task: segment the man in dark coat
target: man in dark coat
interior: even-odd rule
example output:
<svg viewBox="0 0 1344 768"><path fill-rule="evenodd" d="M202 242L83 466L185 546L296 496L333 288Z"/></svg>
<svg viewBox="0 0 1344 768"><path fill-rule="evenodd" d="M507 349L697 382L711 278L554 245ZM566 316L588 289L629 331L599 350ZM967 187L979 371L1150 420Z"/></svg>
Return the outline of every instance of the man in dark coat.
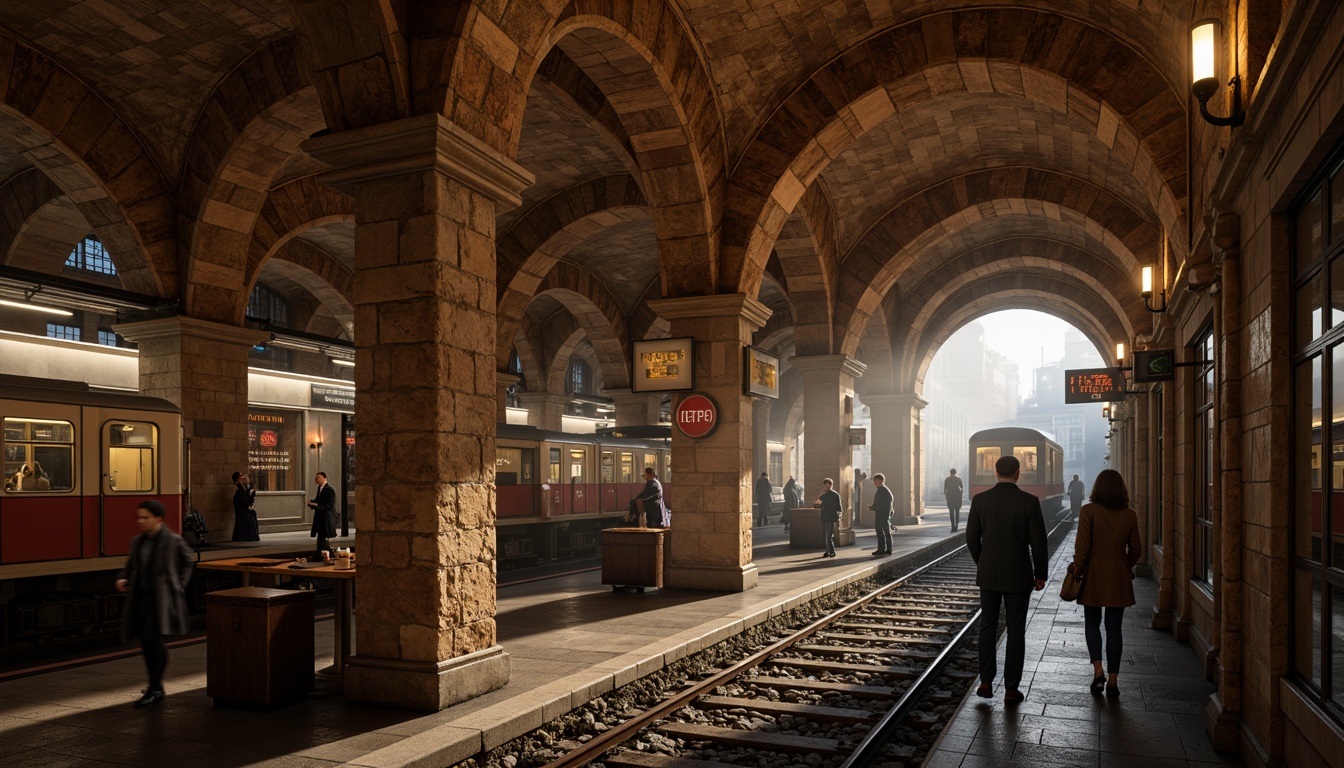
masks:
<svg viewBox="0 0 1344 768"><path fill-rule="evenodd" d="M1047 536L1039 499L1016 486L1020 473L1020 461L1014 456L1004 456L994 464L998 482L995 487L974 496L969 511L966 538L968 548L977 565L977 583L981 592L980 684L977 690L979 697L992 697L992 683L996 675L996 644L1000 603L1006 607L1007 636L1004 667L1005 703L1013 704L1024 700L1018 688L1024 667L1026 614L1031 590L1043 590L1048 576Z"/></svg>
<svg viewBox="0 0 1344 768"><path fill-rule="evenodd" d="M164 643L164 635L182 635L189 631L189 617L184 594L196 557L181 537L164 525L165 508L156 500L145 500L137 508L137 523L141 532L132 539L127 563L117 576L116 589L126 594L121 633L123 642L139 638L148 674L148 685L141 698L134 703L137 708L159 703L166 697L162 682L169 654Z"/></svg>
<svg viewBox="0 0 1344 768"><path fill-rule="evenodd" d="M248 476L240 472L234 472L232 478L236 486L233 501L235 523L232 537L232 541L259 541L259 527L256 513L254 507L256 495L256 491L250 484Z"/></svg>
<svg viewBox="0 0 1344 768"><path fill-rule="evenodd" d="M944 493L949 512L952 533L958 530L960 518L960 509L962 505L964 489L961 478L957 477L955 468L949 470L949 474L944 483Z"/></svg>
<svg viewBox="0 0 1344 768"><path fill-rule="evenodd" d="M1070 517L1077 520L1086 492L1085 484L1081 481L1078 474L1074 474L1072 480L1068 486L1067 493L1070 505Z"/></svg>
<svg viewBox="0 0 1344 768"><path fill-rule="evenodd" d="M762 472L756 481L754 487L755 509L755 521L757 526L763 526L769 524L769 516L773 502L773 487L766 472Z"/></svg>
<svg viewBox="0 0 1344 768"><path fill-rule="evenodd" d="M833 481L830 477L822 481L823 491L814 504L814 507L820 508L820 520L825 548L823 557L835 557L834 540L834 534L835 528L839 521L842 509L842 501L840 496L833 488Z"/></svg>
<svg viewBox="0 0 1344 768"><path fill-rule="evenodd" d="M644 489L635 499L643 503L645 512L646 528L666 528L670 522L670 515L663 502L663 492L661 484L656 477L653 467L646 467L644 473L646 484Z"/></svg>
<svg viewBox="0 0 1344 768"><path fill-rule="evenodd" d="M334 489L328 484L326 472L318 471L315 477L318 488L316 497L307 504L315 512L310 530L310 537L317 537L316 549L319 556L325 551L330 549L329 539L336 537L336 515L335 506L336 498Z"/></svg>
<svg viewBox="0 0 1344 768"><path fill-rule="evenodd" d="M885 479L883 474L875 473L872 478L875 489L873 502L869 506L870 510L874 512L877 538L877 548L873 556L882 556L892 554L892 535L890 520L894 504L894 497L890 489L885 486Z"/></svg>
<svg viewBox="0 0 1344 768"><path fill-rule="evenodd" d="M790 476L783 488L784 500L784 509L782 515L782 520L785 532L789 530L791 511L801 505L801 490L794 477Z"/></svg>

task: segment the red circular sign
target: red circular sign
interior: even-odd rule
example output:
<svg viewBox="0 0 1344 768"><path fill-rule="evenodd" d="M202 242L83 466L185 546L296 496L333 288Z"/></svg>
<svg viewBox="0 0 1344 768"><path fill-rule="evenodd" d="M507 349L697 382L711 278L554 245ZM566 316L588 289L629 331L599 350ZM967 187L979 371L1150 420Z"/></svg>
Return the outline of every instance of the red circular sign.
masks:
<svg viewBox="0 0 1344 768"><path fill-rule="evenodd" d="M712 433L717 426L718 420L718 409L714 401L706 395L692 394L681 399L674 413L674 420L679 430L689 438L703 438Z"/></svg>

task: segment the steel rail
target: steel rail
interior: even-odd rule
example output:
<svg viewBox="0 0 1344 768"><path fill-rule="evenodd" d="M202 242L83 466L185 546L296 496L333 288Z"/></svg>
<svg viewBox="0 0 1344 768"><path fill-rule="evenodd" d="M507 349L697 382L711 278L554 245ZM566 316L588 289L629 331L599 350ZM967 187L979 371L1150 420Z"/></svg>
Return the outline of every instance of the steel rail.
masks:
<svg viewBox="0 0 1344 768"><path fill-rule="evenodd" d="M595 737L577 749L548 764L543 768L577 768L587 765L630 738L653 722L693 702L701 695L731 680L744 671L759 665L771 657L789 648L846 615L891 591L899 588L933 568L964 553L967 548L963 545L936 559L816 620L786 637L673 695L625 722Z"/></svg>

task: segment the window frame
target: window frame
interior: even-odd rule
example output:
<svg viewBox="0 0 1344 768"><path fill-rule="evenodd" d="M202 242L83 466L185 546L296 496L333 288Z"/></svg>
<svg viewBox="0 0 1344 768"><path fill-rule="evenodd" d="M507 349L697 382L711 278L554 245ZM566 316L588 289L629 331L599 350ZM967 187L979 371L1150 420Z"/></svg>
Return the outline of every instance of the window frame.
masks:
<svg viewBox="0 0 1344 768"><path fill-rule="evenodd" d="M161 463L163 458L163 429L159 423L137 416L133 418L114 417L104 420L99 428L99 446L102 471L99 479L101 492L111 495L160 495L163 480ZM154 439L150 447L153 478L150 488L116 488L111 485L111 451L114 446L110 438L110 425L115 424L123 424L148 425L154 428Z"/></svg>
<svg viewBox="0 0 1344 768"><path fill-rule="evenodd" d="M1193 413L1192 441L1195 452L1194 471L1195 498L1192 507L1192 523L1191 580L1211 594L1216 576L1213 557L1214 503L1214 479L1217 447L1217 410L1216 349L1213 336L1213 327L1209 323L1197 334L1191 348L1195 364L1192 377Z"/></svg>
<svg viewBox="0 0 1344 768"><path fill-rule="evenodd" d="M24 490L17 485L14 489L4 491L5 496L32 495L48 496L58 494L78 494L80 490L79 476L80 444L79 430L75 423L63 418L53 418L33 416L6 415L0 418L0 456L5 457L0 466L0 472L5 473L4 482L8 482L11 474L8 470L8 445L19 445L27 447L20 464L39 463L35 456L35 446L68 446L70 453L70 487L59 489L53 488ZM11 440L6 436L5 421L58 424L67 426L71 437L69 442L47 441L35 441L31 439Z"/></svg>

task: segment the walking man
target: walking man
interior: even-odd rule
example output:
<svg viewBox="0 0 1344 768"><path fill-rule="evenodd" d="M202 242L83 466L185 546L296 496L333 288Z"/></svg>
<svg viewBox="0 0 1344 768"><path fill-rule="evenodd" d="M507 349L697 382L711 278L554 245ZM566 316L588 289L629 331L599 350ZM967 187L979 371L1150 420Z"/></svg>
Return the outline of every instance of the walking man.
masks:
<svg viewBox="0 0 1344 768"><path fill-rule="evenodd" d="M875 473L872 478L875 488L873 502L868 506L875 514L875 526L877 537L877 548L873 555L878 556L892 555L892 535L890 520L894 502L893 494L885 485L885 479L883 474Z"/></svg>
<svg viewBox="0 0 1344 768"><path fill-rule="evenodd" d="M1020 463L1016 457L1004 456L995 463L997 486L972 497L965 540L977 566L977 584L980 588L981 606L979 660L981 681L976 694L987 699L993 696L992 685L997 673L996 658L997 633L1000 604L1005 606L1007 633L1004 668L1005 704L1017 704L1025 698L1018 688L1024 667L1026 614L1031 590L1043 591L1047 577L1048 556L1045 526L1039 499L1019 489Z"/></svg>
<svg viewBox="0 0 1344 768"><path fill-rule="evenodd" d="M117 590L126 594L121 633L123 642L139 638L148 675L148 686L133 706L139 708L159 703L164 700L163 678L168 658L164 635L185 635L189 630L189 617L184 594L196 557L181 537L164 525L165 507L158 501L146 500L137 507L136 518L140 533L132 539L128 558L116 581Z"/></svg>
<svg viewBox="0 0 1344 768"><path fill-rule="evenodd" d="M756 526L763 526L769 524L769 516L772 505L773 487L766 472L762 472L756 481L754 487Z"/></svg>
<svg viewBox="0 0 1344 768"><path fill-rule="evenodd" d="M944 493L950 517L951 531L955 533L958 529L964 489L961 478L957 477L955 468L949 470L949 474L944 483Z"/></svg>
<svg viewBox="0 0 1344 768"><path fill-rule="evenodd" d="M1070 506L1070 515L1071 519L1077 520L1084 499L1086 495L1086 489L1078 474L1074 474L1067 490Z"/></svg>
<svg viewBox="0 0 1344 768"><path fill-rule="evenodd" d="M834 484L832 478L826 478L822 481L823 491L814 504L815 507L820 509L820 519L825 549L823 557L835 557L834 540L834 532L840 518L842 507L841 497L833 488Z"/></svg>

